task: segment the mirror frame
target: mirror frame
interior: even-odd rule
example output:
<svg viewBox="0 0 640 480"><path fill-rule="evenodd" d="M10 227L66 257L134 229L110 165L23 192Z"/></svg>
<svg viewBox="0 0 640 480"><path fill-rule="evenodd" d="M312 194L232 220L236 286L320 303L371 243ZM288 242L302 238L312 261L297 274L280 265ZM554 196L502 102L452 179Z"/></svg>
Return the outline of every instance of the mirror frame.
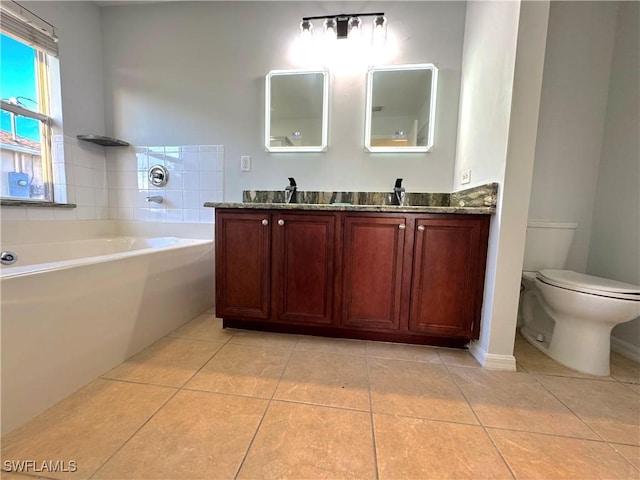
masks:
<svg viewBox="0 0 640 480"><path fill-rule="evenodd" d="M434 64L428 63L423 64L413 64L382 66L373 66L368 69L365 121L365 148L370 152L403 153L428 152L432 149L434 142L435 120L437 95L438 69ZM376 72L403 71L408 70L430 70L432 74L430 97L430 106L427 145L423 146L402 146L398 147L384 146L371 146L371 133L372 119L373 97L373 77Z"/></svg>
<svg viewBox="0 0 640 480"><path fill-rule="evenodd" d="M268 152L282 152L286 153L301 152L322 152L326 151L328 142L328 121L329 73L327 69L311 69L309 70L272 70L266 75L265 90L265 147ZM312 73L319 73L323 75L322 125L321 144L312 146L270 146L271 132L271 79L275 76L292 75L309 74Z"/></svg>

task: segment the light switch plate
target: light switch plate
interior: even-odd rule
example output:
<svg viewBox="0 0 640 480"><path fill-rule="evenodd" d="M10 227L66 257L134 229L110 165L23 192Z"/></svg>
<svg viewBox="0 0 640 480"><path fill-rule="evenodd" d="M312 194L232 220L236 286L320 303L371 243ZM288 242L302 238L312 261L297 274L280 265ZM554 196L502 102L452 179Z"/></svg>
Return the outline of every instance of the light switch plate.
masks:
<svg viewBox="0 0 640 480"><path fill-rule="evenodd" d="M251 169L251 157L249 156L241 156L241 171L245 172L249 172Z"/></svg>
<svg viewBox="0 0 640 480"><path fill-rule="evenodd" d="M461 184L466 184L470 183L471 171L471 169L466 169L468 170L463 170L461 173Z"/></svg>

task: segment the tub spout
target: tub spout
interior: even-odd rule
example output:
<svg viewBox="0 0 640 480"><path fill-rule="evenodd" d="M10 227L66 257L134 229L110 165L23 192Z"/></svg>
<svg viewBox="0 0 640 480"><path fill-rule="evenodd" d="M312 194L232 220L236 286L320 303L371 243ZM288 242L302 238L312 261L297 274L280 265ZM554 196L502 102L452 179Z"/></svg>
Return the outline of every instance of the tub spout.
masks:
<svg viewBox="0 0 640 480"><path fill-rule="evenodd" d="M146 198L147 202L153 202L161 204L163 201L163 197L158 195L159 196L147 196Z"/></svg>

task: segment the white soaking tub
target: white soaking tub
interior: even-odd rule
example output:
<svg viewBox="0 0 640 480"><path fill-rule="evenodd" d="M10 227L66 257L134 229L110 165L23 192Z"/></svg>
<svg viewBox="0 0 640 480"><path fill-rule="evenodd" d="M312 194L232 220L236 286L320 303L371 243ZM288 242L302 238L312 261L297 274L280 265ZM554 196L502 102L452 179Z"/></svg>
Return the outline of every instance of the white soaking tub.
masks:
<svg viewBox="0 0 640 480"><path fill-rule="evenodd" d="M179 239L172 237L149 238L117 237L63 242L14 245L3 245L1 250L14 252L18 258L14 265L0 267L1 325L1 388L2 435L14 429L213 305L214 299L214 248L212 240Z"/></svg>

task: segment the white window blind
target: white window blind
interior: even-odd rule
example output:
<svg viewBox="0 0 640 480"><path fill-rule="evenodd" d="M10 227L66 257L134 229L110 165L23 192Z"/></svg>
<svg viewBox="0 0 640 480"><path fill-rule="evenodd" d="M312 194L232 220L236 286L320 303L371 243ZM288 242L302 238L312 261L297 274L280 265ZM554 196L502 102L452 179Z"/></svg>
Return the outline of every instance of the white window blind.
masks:
<svg viewBox="0 0 640 480"><path fill-rule="evenodd" d="M0 30L5 33L53 56L58 56L58 47L55 27L31 12L17 3L12 1L2 1L0 4Z"/></svg>

